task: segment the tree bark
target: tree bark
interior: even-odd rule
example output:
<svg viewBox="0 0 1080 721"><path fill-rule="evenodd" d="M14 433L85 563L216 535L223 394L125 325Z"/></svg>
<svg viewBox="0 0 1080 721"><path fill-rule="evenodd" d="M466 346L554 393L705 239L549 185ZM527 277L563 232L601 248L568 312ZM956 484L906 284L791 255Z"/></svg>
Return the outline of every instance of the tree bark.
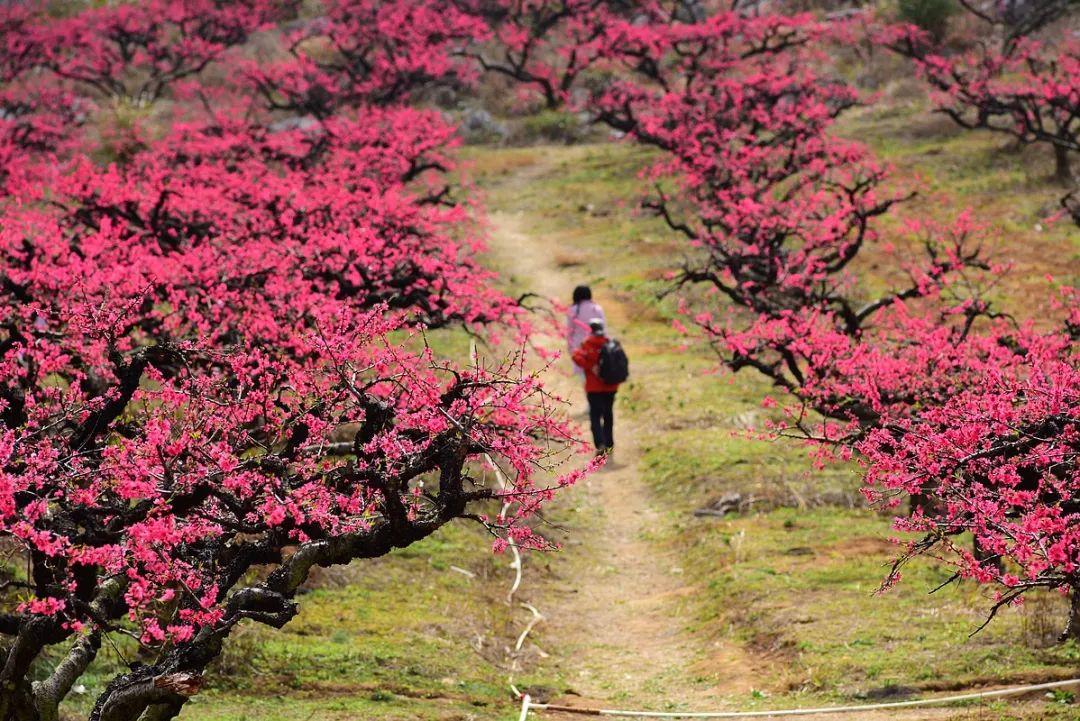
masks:
<svg viewBox="0 0 1080 721"><path fill-rule="evenodd" d="M38 714L33 699L33 694L29 683L25 679L15 681L5 681L0 689L0 710L2 710L4 721L39 721Z"/></svg>
<svg viewBox="0 0 1080 721"><path fill-rule="evenodd" d="M0 671L0 721L12 721L26 719L36 719L37 713L33 699L33 691L28 678L31 667L44 647L50 643L62 640L57 636L59 626L53 619L41 617L23 621L20 625L19 632L8 647L2 649L4 660L3 667Z"/></svg>
<svg viewBox="0 0 1080 721"><path fill-rule="evenodd" d="M159 704L148 708L139 721L170 721L179 715L187 698L175 700L170 703Z"/></svg>
<svg viewBox="0 0 1080 721"><path fill-rule="evenodd" d="M1063 185L1067 187L1071 187L1075 180L1071 166L1069 149L1058 145L1054 145L1055 169L1055 180Z"/></svg>
<svg viewBox="0 0 1080 721"><path fill-rule="evenodd" d="M1063 642L1070 639L1080 642L1080 587L1073 586L1070 591L1070 611L1066 627L1059 640Z"/></svg>
<svg viewBox="0 0 1080 721"><path fill-rule="evenodd" d="M56 668L48 679L34 683L32 688L39 721L59 721L59 705L68 694L74 684L82 675L93 661L100 647L100 637L97 632L77 638L68 655Z"/></svg>

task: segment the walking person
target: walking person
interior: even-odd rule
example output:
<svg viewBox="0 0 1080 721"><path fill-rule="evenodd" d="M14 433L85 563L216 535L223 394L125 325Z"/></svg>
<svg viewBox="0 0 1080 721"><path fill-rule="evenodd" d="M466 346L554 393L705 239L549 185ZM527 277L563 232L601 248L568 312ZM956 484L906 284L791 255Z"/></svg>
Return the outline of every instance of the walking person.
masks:
<svg viewBox="0 0 1080 721"><path fill-rule="evenodd" d="M593 318L599 319L602 323L606 323L606 317L601 307L593 301L591 289L585 285L578 285L573 292L573 303L567 313L567 323L566 338L569 351L572 355L591 334L589 323ZM584 377L584 371L575 364L574 371L580 377Z"/></svg>
<svg viewBox="0 0 1080 721"><path fill-rule="evenodd" d="M628 363L626 355L618 341L608 338L603 319L596 317L589 320L590 333L573 354L573 361L584 373L592 435L597 455L610 454L614 449L613 414L615 398L619 385L628 378Z"/></svg>

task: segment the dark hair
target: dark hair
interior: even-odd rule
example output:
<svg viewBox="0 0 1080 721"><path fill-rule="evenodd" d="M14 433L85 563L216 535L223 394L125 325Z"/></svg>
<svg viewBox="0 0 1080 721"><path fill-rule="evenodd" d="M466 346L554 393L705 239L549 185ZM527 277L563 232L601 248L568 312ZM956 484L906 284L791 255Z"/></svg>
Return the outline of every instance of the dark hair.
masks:
<svg viewBox="0 0 1080 721"><path fill-rule="evenodd" d="M578 285L573 292L573 304L576 305L584 301L592 299L591 289L587 286L583 285Z"/></svg>

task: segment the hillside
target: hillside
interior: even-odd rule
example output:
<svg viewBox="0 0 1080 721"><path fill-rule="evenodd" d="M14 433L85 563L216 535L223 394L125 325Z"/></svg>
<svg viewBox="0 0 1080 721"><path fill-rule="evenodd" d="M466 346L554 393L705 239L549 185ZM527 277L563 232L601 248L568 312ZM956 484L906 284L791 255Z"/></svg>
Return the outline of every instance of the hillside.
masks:
<svg viewBox="0 0 1080 721"><path fill-rule="evenodd" d="M1063 600L1048 596L1035 598L972 637L989 602L984 591L965 585L926 595L946 577L930 564L909 571L903 584L880 597L873 594L893 553L888 516L863 508L854 470L814 471L798 443L758 439L749 433L765 416L756 401L767 387L751 373L715 376L707 351L688 349L670 324L671 307L655 298L663 284L655 267L676 258L677 248L659 226L632 211L633 176L646 157L632 147L618 144L497 149L470 146L462 152L486 200L492 250L488 260L514 289L564 297L576 282L592 283L631 355L634 379L620 398L616 463L559 501L540 531L564 544L561 553L527 555L524 584L517 597L544 613L519 654L509 650L532 614L502 600L513 577L505 557L491 557L482 538L463 527L378 563L399 583L357 567L319 582L299 620L280 639L268 632L244 638L243 656L257 660L259 674L245 681L255 664L236 666L231 683L191 705L192 718L344 718L360 712L371 718L499 719L513 715L506 679L516 658L515 684L537 697L584 705L691 710L784 708L1071 677L1080 650L1051 644L1066 609ZM928 176L928 191L952 190L956 200L1009 218L1017 243L994 252L1017 263L1015 294L1035 278L1079 271L1075 236L1066 228L1036 229L1030 214L1056 191L1040 182L1037 157L1027 170L1001 151L997 139L942 132L900 149L877 111L851 121L845 130L871 137L904 177ZM1016 719L1072 718L1070 707L1035 699L948 711L922 712L901 718ZM692 512L730 491L741 494L743 511L723 518L695 517ZM583 405L564 364L551 371L578 418ZM466 353L466 341L447 337L446 352ZM898 119L895 125L925 135L918 126ZM955 207L935 197L921 207Z"/></svg>
<svg viewBox="0 0 1080 721"><path fill-rule="evenodd" d="M567 721L594 716L667 717L811 715L824 721L1080 721L1080 131L1080 30L1077 0L894 0L888 3L551 0L53 0L0 3L0 688L0 721ZM1020 694L915 708L878 707L1023 685L1061 684ZM588 312L568 360L565 310L591 294L606 314L606 329ZM606 332L628 352L631 375L608 376L600 359ZM614 448L597 427L615 403Z"/></svg>

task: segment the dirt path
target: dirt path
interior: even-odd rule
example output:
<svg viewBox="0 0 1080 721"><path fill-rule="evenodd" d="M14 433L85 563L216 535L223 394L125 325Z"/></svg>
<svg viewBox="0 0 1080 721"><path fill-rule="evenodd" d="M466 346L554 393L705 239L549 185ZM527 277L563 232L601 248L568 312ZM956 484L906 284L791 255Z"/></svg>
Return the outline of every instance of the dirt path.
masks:
<svg viewBox="0 0 1080 721"><path fill-rule="evenodd" d="M725 692L750 691L754 685L753 667L736 646L701 649L690 632L686 598L697 590L684 581L678 558L648 539L651 532L663 519L640 475L637 429L617 408L615 461L571 492L570 502L579 506L588 523L574 524L568 538L569 571L542 590L543 642L551 659L579 696L568 700L573 705L630 701L652 704L678 698L690 703L715 695L710 683L696 682L694 668L706 663L715 675L718 666L727 667ZM527 282L532 291L549 298L567 298L581 276L572 268L560 268L554 258L573 249L559 247L559 237L531 234L529 214L489 204L491 256L495 266ZM500 181L499 198L520 198L529 193L530 180L554 169L543 161L523 168ZM573 415L583 417L586 409L582 392L566 360L549 381L562 396L573 400ZM625 327L628 313L616 300L601 293L597 296L614 328ZM559 348L563 340L552 337L544 342Z"/></svg>
<svg viewBox="0 0 1080 721"><path fill-rule="evenodd" d="M616 406L616 455L615 462L563 496L555 521L564 528L566 549L553 570L543 570L544 561L528 558L522 598L538 605L545 617L534 636L533 661L557 673L571 689L549 699L542 691L540 700L578 707L674 710L739 709L763 683L764 668L774 661L751 653L735 642L717 641L704 645L705 633L694 633L690 596L703 590L690 585L679 566L680 558L651 536L660 523L669 522L641 475L637 426ZM559 264L576 250L557 234L539 235L534 229L547 208L538 207L530 183L558 170L557 158L543 154L501 176L488 201L491 263L531 291L546 297L566 299L581 277L580 269ZM972 718L977 710L926 709L812 716L821 721L858 718L867 721L901 721ZM566 360L547 382L558 394L573 401L572 414L580 419L586 410L582 391ZM600 288L598 296L615 331L632 321L629 310ZM536 717L548 721L568 721L585 717L546 712ZM554 348L562 348L561 337L542 341Z"/></svg>

